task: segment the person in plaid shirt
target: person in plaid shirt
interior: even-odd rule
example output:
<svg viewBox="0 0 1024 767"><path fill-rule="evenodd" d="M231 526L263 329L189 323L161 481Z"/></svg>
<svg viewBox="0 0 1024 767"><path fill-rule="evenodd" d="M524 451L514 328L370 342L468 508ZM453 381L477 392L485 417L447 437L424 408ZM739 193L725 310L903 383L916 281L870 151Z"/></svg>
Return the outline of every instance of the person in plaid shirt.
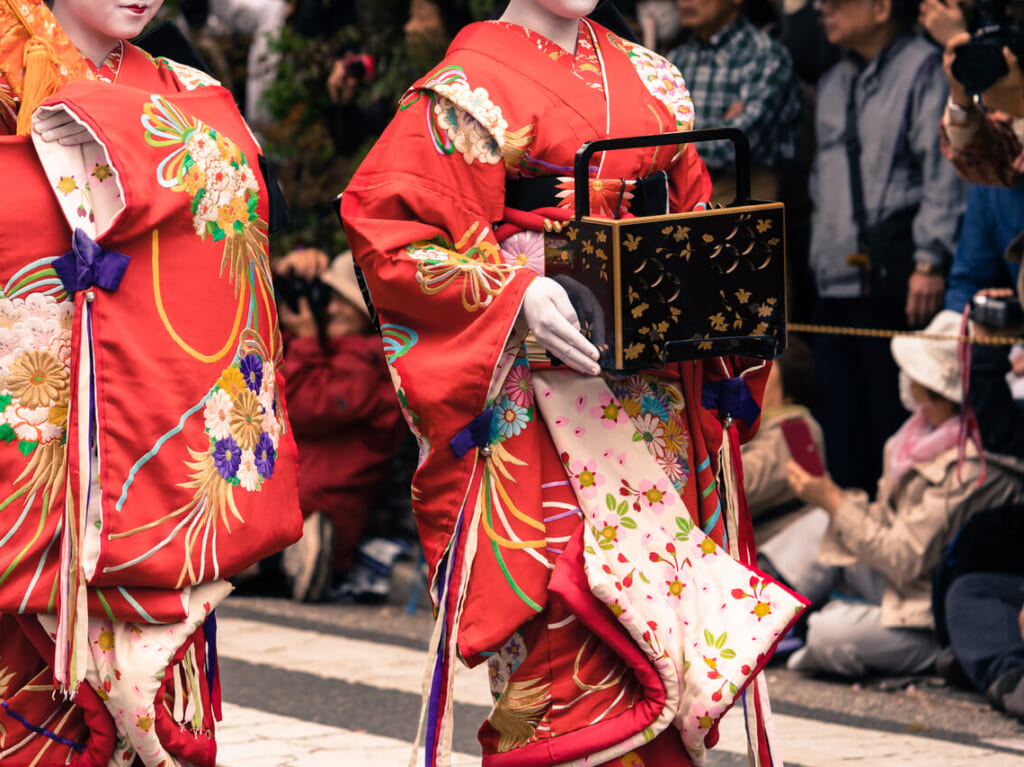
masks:
<svg viewBox="0 0 1024 767"><path fill-rule="evenodd" d="M669 52L668 57L681 72L693 98L696 127L730 126L742 130L749 139L753 167L752 190L755 199L778 199L779 175L795 158L802 125L803 91L788 51L783 45L754 26L741 11L741 0L678 0L681 24L691 33L686 41ZM730 202L734 195L734 165L731 141L701 142L697 150L709 169L715 189L713 202Z"/></svg>

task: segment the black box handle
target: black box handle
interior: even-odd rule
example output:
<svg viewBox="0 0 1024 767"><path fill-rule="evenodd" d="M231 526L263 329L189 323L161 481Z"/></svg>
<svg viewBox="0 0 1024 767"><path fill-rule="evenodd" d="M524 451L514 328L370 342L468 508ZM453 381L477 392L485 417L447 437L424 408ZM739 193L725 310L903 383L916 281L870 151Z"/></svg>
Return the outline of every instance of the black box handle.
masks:
<svg viewBox="0 0 1024 767"><path fill-rule="evenodd" d="M673 145L727 139L733 143L735 154L736 180L736 198L734 205L750 204L750 152L748 139L741 130L728 126L695 130L642 136L596 140L584 143L576 153L574 164L575 213L577 221L590 215L589 183L589 162L591 157L598 152L666 145ZM583 195L578 190L587 190Z"/></svg>

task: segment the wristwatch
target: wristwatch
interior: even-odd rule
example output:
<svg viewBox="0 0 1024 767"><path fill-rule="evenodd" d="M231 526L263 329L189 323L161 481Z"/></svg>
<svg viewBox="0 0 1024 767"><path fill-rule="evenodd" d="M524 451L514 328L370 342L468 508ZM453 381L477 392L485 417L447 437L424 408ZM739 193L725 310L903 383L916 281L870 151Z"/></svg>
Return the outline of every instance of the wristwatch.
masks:
<svg viewBox="0 0 1024 767"><path fill-rule="evenodd" d="M947 102L947 112L950 122L962 125L970 121L975 112L974 108L966 108L958 104L950 97Z"/></svg>
<svg viewBox="0 0 1024 767"><path fill-rule="evenodd" d="M939 265L930 262L922 261L915 261L914 269L914 273L932 276L943 276L943 272Z"/></svg>

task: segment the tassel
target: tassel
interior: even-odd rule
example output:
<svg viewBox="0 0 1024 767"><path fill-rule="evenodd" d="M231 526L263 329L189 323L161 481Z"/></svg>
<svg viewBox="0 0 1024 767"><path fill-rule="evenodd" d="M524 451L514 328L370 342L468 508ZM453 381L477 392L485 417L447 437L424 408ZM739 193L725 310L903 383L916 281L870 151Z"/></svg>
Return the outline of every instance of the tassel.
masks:
<svg viewBox="0 0 1024 767"><path fill-rule="evenodd" d="M23 62L24 66L23 88L17 123L17 135L23 136L30 135L32 115L40 104L59 90L62 85L57 57L47 42L38 36L33 36L25 46Z"/></svg>
<svg viewBox="0 0 1024 767"><path fill-rule="evenodd" d="M730 418L728 423L723 423L723 437L720 455L721 487L721 498L724 503L725 509L724 517L726 536L726 542L730 556L738 561L742 561L739 545L739 513L740 505L737 491L738 485L734 464L733 447L731 438L734 427Z"/></svg>

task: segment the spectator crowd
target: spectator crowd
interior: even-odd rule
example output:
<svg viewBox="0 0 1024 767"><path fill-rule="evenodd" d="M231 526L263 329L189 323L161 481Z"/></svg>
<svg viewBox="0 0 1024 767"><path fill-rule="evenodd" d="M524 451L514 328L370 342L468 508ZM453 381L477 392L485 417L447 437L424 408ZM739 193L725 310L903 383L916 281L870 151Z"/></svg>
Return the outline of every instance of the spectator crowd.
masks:
<svg viewBox="0 0 1024 767"><path fill-rule="evenodd" d="M786 203L790 320L817 329L801 337L793 333L765 392L760 432L743 449L745 483L763 570L812 600L812 607L778 649L793 670L853 677L933 673L984 692L994 706L1024 720L1024 400L1017 398L1024 354L1012 341L1023 333L1021 260L1024 249L1024 76L1012 48L998 46L993 73L964 64L981 24L1003 23L1011 30L1018 3L985 6L930 0L618 0L608 17L680 69L693 99L696 127L733 126L749 136L752 161L752 198ZM416 451L390 387L384 347L348 254L303 231L274 264L286 347L287 401L300 453L300 495L306 520L303 539L238 588L275 589L309 601L384 599L392 563L416 550L408 498ZM331 159L349 174L390 119L404 88L437 61L462 25L500 13L500 2L406 2L188 2L177 4L195 49L237 96L258 135L280 142L282 126L318 124ZM296 53L278 42L291 36L328 42L301 111L275 100L275 81L295 77ZM735 166L729 141L698 147L714 184L712 203L728 205L736 195ZM315 216L328 217L343 182L314 184ZM274 158L297 222L308 214L286 188L297 159L282 151Z"/></svg>

